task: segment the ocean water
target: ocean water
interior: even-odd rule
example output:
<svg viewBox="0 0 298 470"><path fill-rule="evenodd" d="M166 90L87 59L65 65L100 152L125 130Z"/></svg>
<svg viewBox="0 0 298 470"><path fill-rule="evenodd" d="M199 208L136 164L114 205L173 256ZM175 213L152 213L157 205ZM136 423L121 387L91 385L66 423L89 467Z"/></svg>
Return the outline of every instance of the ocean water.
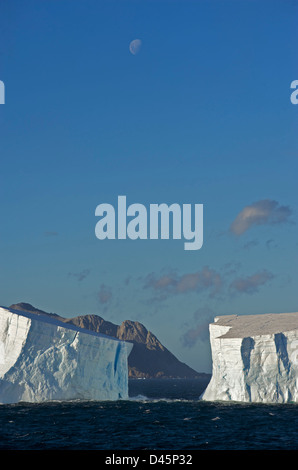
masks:
<svg viewBox="0 0 298 470"><path fill-rule="evenodd" d="M298 405L293 404L283 405L220 403L203 402L199 398L207 384L207 380L131 380L129 388L129 400L98 402L87 401L53 402L38 404L21 403L9 405L0 405L0 450L163 450L294 450L298 450Z"/></svg>

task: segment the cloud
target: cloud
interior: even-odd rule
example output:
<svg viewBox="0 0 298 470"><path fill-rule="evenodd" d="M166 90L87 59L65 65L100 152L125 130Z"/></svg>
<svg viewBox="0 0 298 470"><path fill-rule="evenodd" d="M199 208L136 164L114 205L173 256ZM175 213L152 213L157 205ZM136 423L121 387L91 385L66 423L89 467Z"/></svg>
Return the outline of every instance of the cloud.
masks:
<svg viewBox="0 0 298 470"><path fill-rule="evenodd" d="M58 236L58 232L54 231L46 231L45 230L44 235L48 237Z"/></svg>
<svg viewBox="0 0 298 470"><path fill-rule="evenodd" d="M152 273L147 276L144 287L146 288L150 288L163 294L165 297L172 294L182 294L192 292L210 291L210 296L215 296L220 291L222 284L222 279L220 274L213 269L210 269L207 265L199 271L192 273L188 273L180 276L175 273L169 273L160 277L156 277L156 275Z"/></svg>
<svg viewBox="0 0 298 470"><path fill-rule="evenodd" d="M263 270L245 278L238 278L233 281L230 285L230 289L235 292L240 293L253 294L258 292L260 287L265 284L269 281L274 278L273 274L266 270Z"/></svg>
<svg viewBox="0 0 298 470"><path fill-rule="evenodd" d="M225 278L226 277L233 275L237 273L241 267L241 263L232 261L233 262L227 262L223 267L222 272Z"/></svg>
<svg viewBox="0 0 298 470"><path fill-rule="evenodd" d="M255 225L276 224L280 224L288 222L293 211L287 206L282 206L275 200L266 199L255 202L250 205L245 207L237 216L230 226L230 231L236 235L240 236Z"/></svg>
<svg viewBox="0 0 298 470"><path fill-rule="evenodd" d="M104 284L102 284L98 293L98 298L101 304L105 304L111 300L112 296L112 292L110 288Z"/></svg>
<svg viewBox="0 0 298 470"><path fill-rule="evenodd" d="M258 245L259 242L256 240L252 240L244 244L243 249L248 250Z"/></svg>
<svg viewBox="0 0 298 470"><path fill-rule="evenodd" d="M124 283L127 287L128 286L131 280L131 276L127 276L124 281Z"/></svg>
<svg viewBox="0 0 298 470"><path fill-rule="evenodd" d="M209 325L214 319L215 315L214 311L207 307L203 308L200 308L194 313L192 322L195 324L187 330L180 338L183 347L190 348L194 347L198 340L205 342L209 340Z"/></svg>
<svg viewBox="0 0 298 470"><path fill-rule="evenodd" d="M274 241L273 239L270 239L266 241L266 245L267 249L276 248L278 246Z"/></svg>
<svg viewBox="0 0 298 470"><path fill-rule="evenodd" d="M80 282L84 280L89 274L90 273L90 269L85 269L78 273L68 273L69 276L72 276L76 278Z"/></svg>

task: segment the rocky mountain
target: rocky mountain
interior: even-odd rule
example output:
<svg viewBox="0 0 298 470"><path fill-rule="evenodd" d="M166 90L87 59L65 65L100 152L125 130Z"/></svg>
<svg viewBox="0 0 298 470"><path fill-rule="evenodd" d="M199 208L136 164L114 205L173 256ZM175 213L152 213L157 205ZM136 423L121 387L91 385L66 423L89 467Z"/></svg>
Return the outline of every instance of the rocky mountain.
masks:
<svg viewBox="0 0 298 470"><path fill-rule="evenodd" d="M161 343L155 335L146 329L146 327L137 321L125 320L119 325L114 324L97 315L84 315L71 318L65 318L53 313L48 313L36 308L29 304L23 303L13 304L9 308L17 310L21 310L36 313L42 315L51 315L67 323L71 323L79 327L84 328L133 343L133 348L128 358L129 374L129 378L196 378L206 376L204 373L199 373L180 361L166 348Z"/></svg>

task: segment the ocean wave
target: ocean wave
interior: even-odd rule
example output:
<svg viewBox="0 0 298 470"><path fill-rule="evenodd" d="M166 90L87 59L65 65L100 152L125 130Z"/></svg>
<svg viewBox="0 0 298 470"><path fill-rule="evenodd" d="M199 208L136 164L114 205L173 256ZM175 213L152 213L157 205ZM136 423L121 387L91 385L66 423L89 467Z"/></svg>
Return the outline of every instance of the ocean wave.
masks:
<svg viewBox="0 0 298 470"><path fill-rule="evenodd" d="M200 400L192 399L173 398L165 397L148 397L144 395L139 394L139 395L129 397L127 401L138 402L142 402L146 403L148 402L153 403L168 402L166 403L186 402L188 403L193 402L197 402Z"/></svg>

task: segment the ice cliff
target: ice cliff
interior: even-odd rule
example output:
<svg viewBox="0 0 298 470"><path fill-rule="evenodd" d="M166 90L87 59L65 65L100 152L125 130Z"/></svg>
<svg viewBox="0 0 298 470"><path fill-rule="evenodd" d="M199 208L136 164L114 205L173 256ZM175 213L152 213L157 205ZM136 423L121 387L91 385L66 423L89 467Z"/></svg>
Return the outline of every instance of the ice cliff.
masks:
<svg viewBox="0 0 298 470"><path fill-rule="evenodd" d="M285 403L298 402L298 313L282 313L278 314L246 315L232 315L217 317L209 326L212 357L212 378L201 398L207 401L227 401L277 403Z"/></svg>
<svg viewBox="0 0 298 470"><path fill-rule="evenodd" d="M0 403L13 403L21 401L36 402L51 400L89 399L96 400L113 400L128 397L128 370L127 359L133 345L102 334L86 330L47 316L4 308L0 308Z"/></svg>

